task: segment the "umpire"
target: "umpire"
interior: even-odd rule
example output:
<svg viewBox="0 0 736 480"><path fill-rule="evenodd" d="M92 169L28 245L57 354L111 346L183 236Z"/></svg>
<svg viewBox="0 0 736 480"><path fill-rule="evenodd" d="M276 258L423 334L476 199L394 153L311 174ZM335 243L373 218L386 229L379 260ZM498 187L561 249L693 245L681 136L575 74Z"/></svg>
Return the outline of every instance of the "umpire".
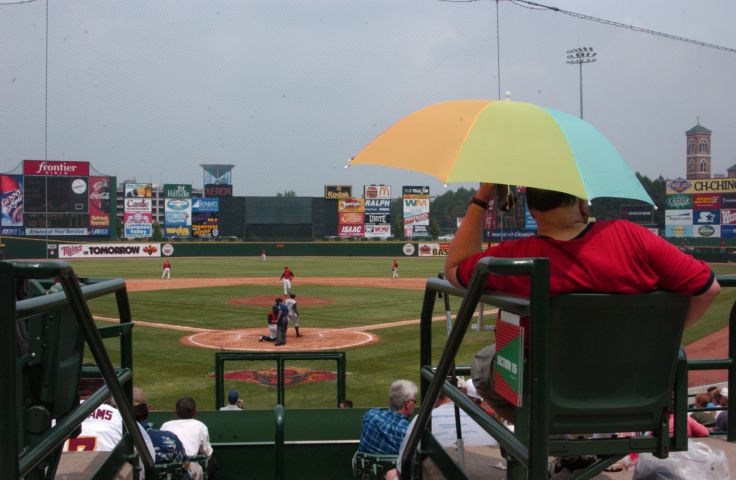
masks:
<svg viewBox="0 0 736 480"><path fill-rule="evenodd" d="M288 324L288 309L281 298L277 297L275 300L275 306L274 306L277 311L277 337L276 341L274 345L277 346L286 345L286 332Z"/></svg>

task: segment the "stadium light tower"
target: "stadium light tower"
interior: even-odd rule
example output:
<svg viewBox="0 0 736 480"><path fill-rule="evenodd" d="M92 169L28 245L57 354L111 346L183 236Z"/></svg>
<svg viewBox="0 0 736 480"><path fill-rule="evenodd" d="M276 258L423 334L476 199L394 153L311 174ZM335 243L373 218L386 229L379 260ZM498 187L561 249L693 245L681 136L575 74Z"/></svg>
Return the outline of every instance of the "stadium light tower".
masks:
<svg viewBox="0 0 736 480"><path fill-rule="evenodd" d="M579 79L580 101L580 118L583 119L583 82L582 67L584 63L595 63L597 54L592 47L581 47L568 50L567 51L566 63L571 64L579 64Z"/></svg>

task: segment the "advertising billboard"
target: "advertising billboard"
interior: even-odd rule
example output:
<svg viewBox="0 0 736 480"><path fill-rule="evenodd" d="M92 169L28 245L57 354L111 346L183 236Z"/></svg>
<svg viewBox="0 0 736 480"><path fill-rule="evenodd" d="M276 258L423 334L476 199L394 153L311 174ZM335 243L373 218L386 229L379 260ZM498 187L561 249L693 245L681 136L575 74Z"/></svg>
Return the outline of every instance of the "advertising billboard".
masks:
<svg viewBox="0 0 736 480"><path fill-rule="evenodd" d="M153 216L151 212L134 212L124 212L124 224L149 224L153 223Z"/></svg>
<svg viewBox="0 0 736 480"><path fill-rule="evenodd" d="M192 212L219 212L219 198L192 198Z"/></svg>
<svg viewBox="0 0 736 480"><path fill-rule="evenodd" d="M653 207L650 205L622 205L620 208L620 218L635 223L645 225L651 225L653 222Z"/></svg>
<svg viewBox="0 0 736 480"><path fill-rule="evenodd" d="M684 194L674 194L672 195L666 195L666 209L692 209L692 196ZM736 206L736 202L734 202L735 207Z"/></svg>
<svg viewBox="0 0 736 480"><path fill-rule="evenodd" d="M364 206L365 210L365 213L390 213L391 205L391 199L367 199L366 197Z"/></svg>
<svg viewBox="0 0 736 480"><path fill-rule="evenodd" d="M721 198L719 194L697 194L692 196L692 207L694 210L713 209L721 208Z"/></svg>
<svg viewBox="0 0 736 480"><path fill-rule="evenodd" d="M171 237L187 237L191 235L191 219L192 215L191 206L191 199L187 198L165 199L165 220L164 235Z"/></svg>
<svg viewBox="0 0 736 480"><path fill-rule="evenodd" d="M124 197L129 198L152 198L152 184L148 183L124 183Z"/></svg>
<svg viewBox="0 0 736 480"><path fill-rule="evenodd" d="M103 243L101 244L79 244L59 245L59 258L113 258L136 257L159 257L161 248L159 243L124 244Z"/></svg>
<svg viewBox="0 0 736 480"><path fill-rule="evenodd" d="M152 212L152 200L149 198L125 198L123 203L125 212Z"/></svg>
<svg viewBox="0 0 736 480"><path fill-rule="evenodd" d="M206 184L204 188L204 193L205 197L233 197L233 189L232 185L228 184Z"/></svg>
<svg viewBox="0 0 736 480"><path fill-rule="evenodd" d="M371 199L391 199L391 187L387 185L370 185L364 185L364 197L366 200Z"/></svg>
<svg viewBox="0 0 736 480"><path fill-rule="evenodd" d="M33 160L23 160L23 174L26 176L64 176L89 177L89 162L65 161Z"/></svg>
<svg viewBox="0 0 736 480"><path fill-rule="evenodd" d="M667 180L666 185L666 194L690 194L713 193L719 193L736 192L736 178L716 178L696 180L690 180L680 178L673 180Z"/></svg>
<svg viewBox="0 0 736 480"><path fill-rule="evenodd" d="M352 185L324 185L324 199L347 199L352 197Z"/></svg>
<svg viewBox="0 0 736 480"><path fill-rule="evenodd" d="M164 184L163 188L163 192L164 198L191 198L192 194L192 186L189 184Z"/></svg>
<svg viewBox="0 0 736 480"><path fill-rule="evenodd" d="M429 215L430 205L429 186L402 186L402 193L404 235L408 238L428 238Z"/></svg>
<svg viewBox="0 0 736 480"><path fill-rule="evenodd" d="M361 198L347 198L338 201L338 235L345 238L358 237L363 237L364 233L364 200Z"/></svg>
<svg viewBox="0 0 736 480"><path fill-rule="evenodd" d="M192 223L191 227L192 231L192 236L199 238L215 238L219 236L219 220L216 212L204 211L193 211L192 216Z"/></svg>
<svg viewBox="0 0 736 480"><path fill-rule="evenodd" d="M1 210L0 223L4 235L20 235L23 226L24 204L23 176L19 175L1 175L0 180Z"/></svg>
<svg viewBox="0 0 736 480"><path fill-rule="evenodd" d="M109 177L100 177L94 176L89 178L89 196L88 200L90 223L90 227L109 227L110 223L110 181Z"/></svg>

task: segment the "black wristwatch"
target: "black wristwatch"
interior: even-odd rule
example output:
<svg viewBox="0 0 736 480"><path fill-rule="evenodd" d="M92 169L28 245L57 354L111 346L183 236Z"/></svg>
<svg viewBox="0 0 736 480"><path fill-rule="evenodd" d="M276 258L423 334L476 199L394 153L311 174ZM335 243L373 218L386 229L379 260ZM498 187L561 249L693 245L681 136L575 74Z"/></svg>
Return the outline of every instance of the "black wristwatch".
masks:
<svg viewBox="0 0 736 480"><path fill-rule="evenodd" d="M479 206L485 210L489 209L491 207L490 206L489 202L484 201L474 196L472 196L470 200L469 205L474 205L472 204Z"/></svg>

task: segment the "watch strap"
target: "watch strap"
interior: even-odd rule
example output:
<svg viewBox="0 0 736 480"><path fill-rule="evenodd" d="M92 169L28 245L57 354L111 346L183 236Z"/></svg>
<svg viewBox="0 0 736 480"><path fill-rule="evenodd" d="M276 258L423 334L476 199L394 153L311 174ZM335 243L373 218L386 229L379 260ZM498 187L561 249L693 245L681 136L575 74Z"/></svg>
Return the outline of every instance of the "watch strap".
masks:
<svg viewBox="0 0 736 480"><path fill-rule="evenodd" d="M489 209L491 207L490 206L489 202L484 201L474 196L472 196L470 200L469 205L474 205L472 204L479 206L485 210Z"/></svg>

